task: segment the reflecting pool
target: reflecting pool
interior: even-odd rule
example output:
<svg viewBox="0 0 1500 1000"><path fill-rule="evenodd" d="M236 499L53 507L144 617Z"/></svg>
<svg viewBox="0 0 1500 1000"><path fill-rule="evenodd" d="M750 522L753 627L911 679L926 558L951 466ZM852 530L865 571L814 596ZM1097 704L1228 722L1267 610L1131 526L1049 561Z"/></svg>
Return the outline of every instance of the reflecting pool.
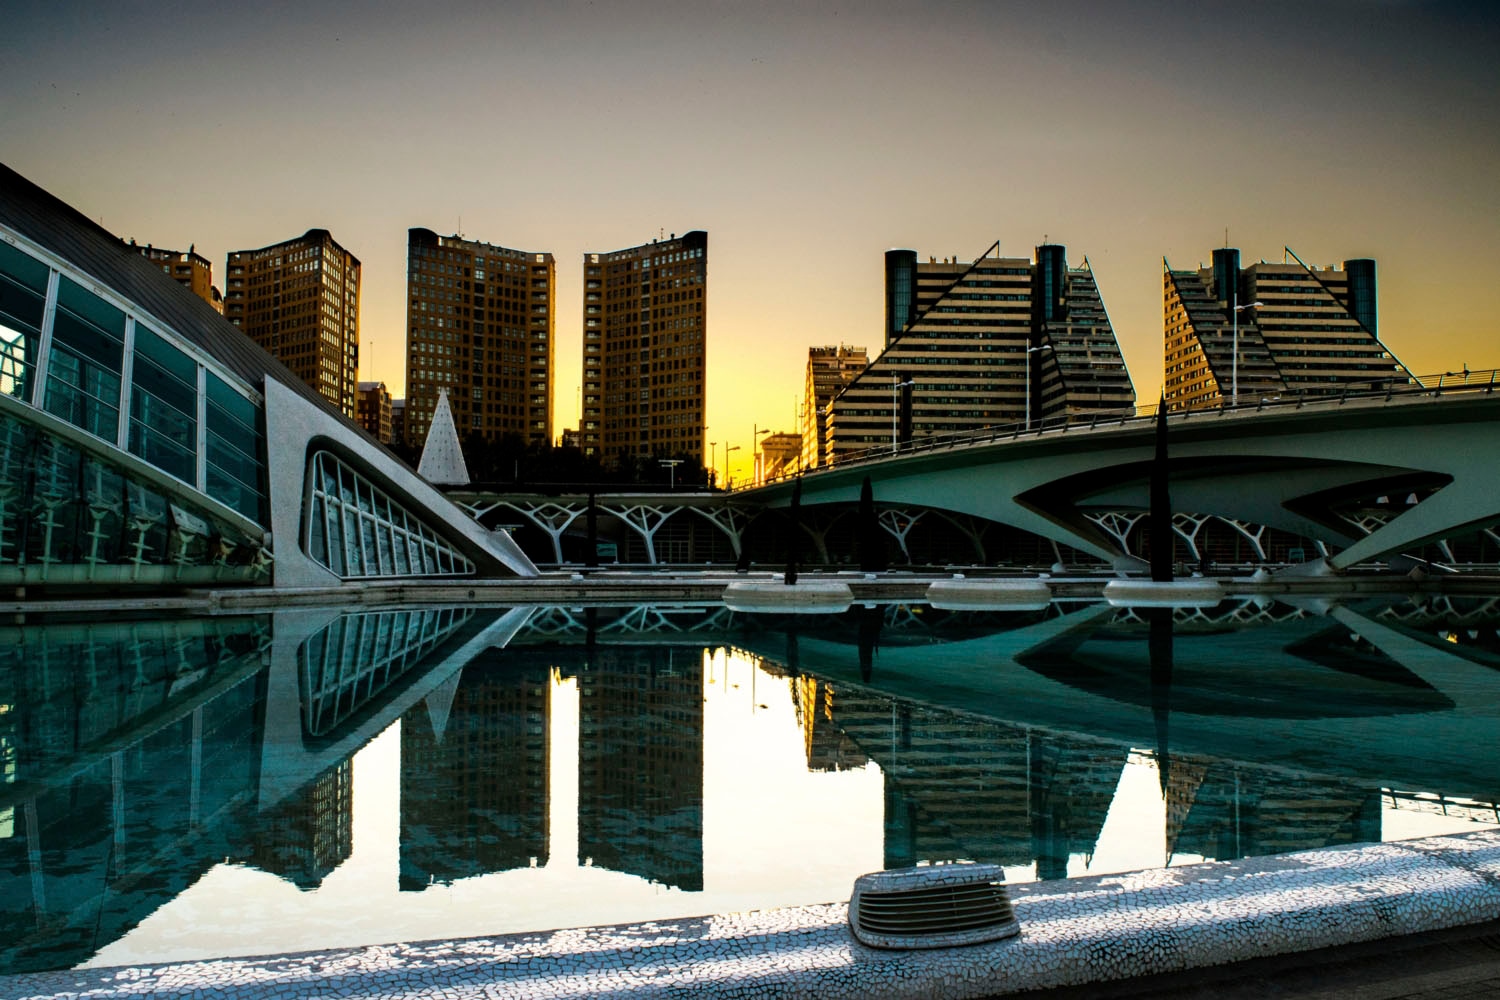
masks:
<svg viewBox="0 0 1500 1000"><path fill-rule="evenodd" d="M1227 601L1212 610L1127 609L1080 601L1018 611L944 611L921 605L857 606L838 616L737 614L720 605L516 608L294 609L271 614L124 622L55 619L0 628L0 973L242 955L648 920L845 899L859 873L958 857L1002 864L1011 880L1053 879L1497 826L1500 768L1487 750L1500 732L1500 598L1403 597L1398 600Z"/></svg>

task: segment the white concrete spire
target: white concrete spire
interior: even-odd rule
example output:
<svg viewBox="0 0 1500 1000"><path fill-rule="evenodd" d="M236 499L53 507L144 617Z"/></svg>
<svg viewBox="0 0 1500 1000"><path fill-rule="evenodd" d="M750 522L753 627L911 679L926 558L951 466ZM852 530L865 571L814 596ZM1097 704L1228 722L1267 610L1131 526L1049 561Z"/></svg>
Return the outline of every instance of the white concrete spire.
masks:
<svg viewBox="0 0 1500 1000"><path fill-rule="evenodd" d="M445 390L439 390L439 395L417 470L418 475L434 485L467 485L470 480Z"/></svg>

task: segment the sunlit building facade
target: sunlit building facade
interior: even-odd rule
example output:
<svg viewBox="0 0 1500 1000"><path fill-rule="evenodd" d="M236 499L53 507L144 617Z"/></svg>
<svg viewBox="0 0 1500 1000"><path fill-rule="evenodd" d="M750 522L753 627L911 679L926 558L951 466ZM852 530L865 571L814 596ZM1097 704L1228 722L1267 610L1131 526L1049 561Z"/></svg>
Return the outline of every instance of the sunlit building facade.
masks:
<svg viewBox="0 0 1500 1000"><path fill-rule="evenodd" d="M810 470L828 463L827 406L843 388L869 364L867 348L840 344L809 347L806 371L804 401L801 409L802 467Z"/></svg>
<svg viewBox="0 0 1500 1000"><path fill-rule="evenodd" d="M1280 263L1261 261L1242 268L1237 248L1214 249L1211 266L1176 271L1163 261L1164 391L1169 409L1181 410L1232 405L1237 392L1240 405L1291 396L1315 396L1407 384L1410 373L1378 338L1375 260L1345 260L1342 268L1308 266L1289 251Z"/></svg>
<svg viewBox="0 0 1500 1000"><path fill-rule="evenodd" d="M355 416L359 337L360 261L336 242L327 230L312 229L300 237L259 249L230 252L226 266L225 317L352 420Z"/></svg>
<svg viewBox="0 0 1500 1000"><path fill-rule="evenodd" d="M1002 257L996 243L971 264L949 259L919 263L913 250L894 250L886 253L887 344L883 352L845 386L827 407L828 459L1001 425L1060 423L1103 411L1131 410L1135 392L1087 258L1080 268L1069 267L1064 246L1037 246L1034 259Z"/></svg>
<svg viewBox="0 0 1500 1000"><path fill-rule="evenodd" d="M682 457L701 464L705 457L706 390L707 232L695 231L610 253L587 253L584 257L584 324L581 446L586 454L600 456L606 463L619 464L621 460Z"/></svg>
<svg viewBox="0 0 1500 1000"><path fill-rule="evenodd" d="M446 389L456 429L461 439L476 435L491 440L513 434L534 445L551 443L555 347L555 261L552 254L517 250L454 236L442 237L428 229L412 228L408 234L407 391L405 413L407 442L416 446L426 439L440 391Z"/></svg>
<svg viewBox="0 0 1500 1000"><path fill-rule="evenodd" d="M87 218L7 168L0 167L0 497L0 584L75 590L225 585L326 586L370 578L534 574L535 568L506 535L482 529L300 379L153 263Z"/></svg>

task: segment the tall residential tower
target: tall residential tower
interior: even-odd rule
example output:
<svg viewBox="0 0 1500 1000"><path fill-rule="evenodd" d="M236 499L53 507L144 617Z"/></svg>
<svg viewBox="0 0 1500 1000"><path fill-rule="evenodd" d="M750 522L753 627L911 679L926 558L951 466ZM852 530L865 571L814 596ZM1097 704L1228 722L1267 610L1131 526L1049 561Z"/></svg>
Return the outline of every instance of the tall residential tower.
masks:
<svg viewBox="0 0 1500 1000"><path fill-rule="evenodd" d="M624 459L684 457L701 464L705 458L706 371L707 233L694 231L668 239L609 253L589 253L584 256L584 322L581 444L584 451L617 466Z"/></svg>
<svg viewBox="0 0 1500 1000"><path fill-rule="evenodd" d="M869 364L867 348L841 345L812 346L808 350L804 402L801 411L802 469L811 469L828 464L829 458L826 408L835 396Z"/></svg>
<svg viewBox="0 0 1500 1000"><path fill-rule="evenodd" d="M224 313L227 319L350 418L355 418L359 333L360 262L322 229L312 229L300 237L260 249L231 252L228 256Z"/></svg>
<svg viewBox="0 0 1500 1000"><path fill-rule="evenodd" d="M420 445L426 438L440 389L446 389L459 438L477 434L490 440L514 433L529 443L551 443L555 326L555 262L552 254L521 251L415 228L408 230L407 388L404 419L407 444Z"/></svg>
<svg viewBox="0 0 1500 1000"><path fill-rule="evenodd" d="M1035 259L1001 257L995 243L978 260L918 263L913 250L892 250L886 254L887 347L827 405L828 459L874 448L892 448L907 441L1007 424L1074 419L1086 413L1134 407L1134 391L1087 258L1081 268L1068 267L1064 246L1037 246Z"/></svg>
<svg viewBox="0 0 1500 1000"><path fill-rule="evenodd" d="M1242 268L1237 248L1214 249L1211 266L1192 270L1173 270L1163 260L1164 353L1164 391L1169 409L1182 410L1231 404L1237 392L1241 405L1288 394L1323 395L1355 388L1374 389L1407 382L1410 374L1377 337L1375 261L1367 259L1345 260L1343 268L1307 266L1288 249L1283 263L1260 262Z"/></svg>

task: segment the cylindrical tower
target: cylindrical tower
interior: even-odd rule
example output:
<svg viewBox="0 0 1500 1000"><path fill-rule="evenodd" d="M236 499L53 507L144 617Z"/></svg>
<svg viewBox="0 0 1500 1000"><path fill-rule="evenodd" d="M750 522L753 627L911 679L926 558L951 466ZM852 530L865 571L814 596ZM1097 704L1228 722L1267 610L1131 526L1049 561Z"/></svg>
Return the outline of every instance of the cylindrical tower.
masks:
<svg viewBox="0 0 1500 1000"><path fill-rule="evenodd" d="M1238 249L1225 247L1213 250L1214 291L1217 299L1230 307L1237 303L1240 274L1239 253Z"/></svg>
<svg viewBox="0 0 1500 1000"><path fill-rule="evenodd" d="M1348 310L1372 336L1378 336L1377 323L1377 296L1376 263L1372 258L1345 260L1343 266L1347 276L1348 288Z"/></svg>
<svg viewBox="0 0 1500 1000"><path fill-rule="evenodd" d="M885 288L886 304L885 343L888 347L915 317L914 313L917 281L917 251L904 249L891 249L885 253Z"/></svg>
<svg viewBox="0 0 1500 1000"><path fill-rule="evenodd" d="M1035 326L1066 319L1066 248L1061 245L1044 244L1036 248L1036 263L1033 293Z"/></svg>

